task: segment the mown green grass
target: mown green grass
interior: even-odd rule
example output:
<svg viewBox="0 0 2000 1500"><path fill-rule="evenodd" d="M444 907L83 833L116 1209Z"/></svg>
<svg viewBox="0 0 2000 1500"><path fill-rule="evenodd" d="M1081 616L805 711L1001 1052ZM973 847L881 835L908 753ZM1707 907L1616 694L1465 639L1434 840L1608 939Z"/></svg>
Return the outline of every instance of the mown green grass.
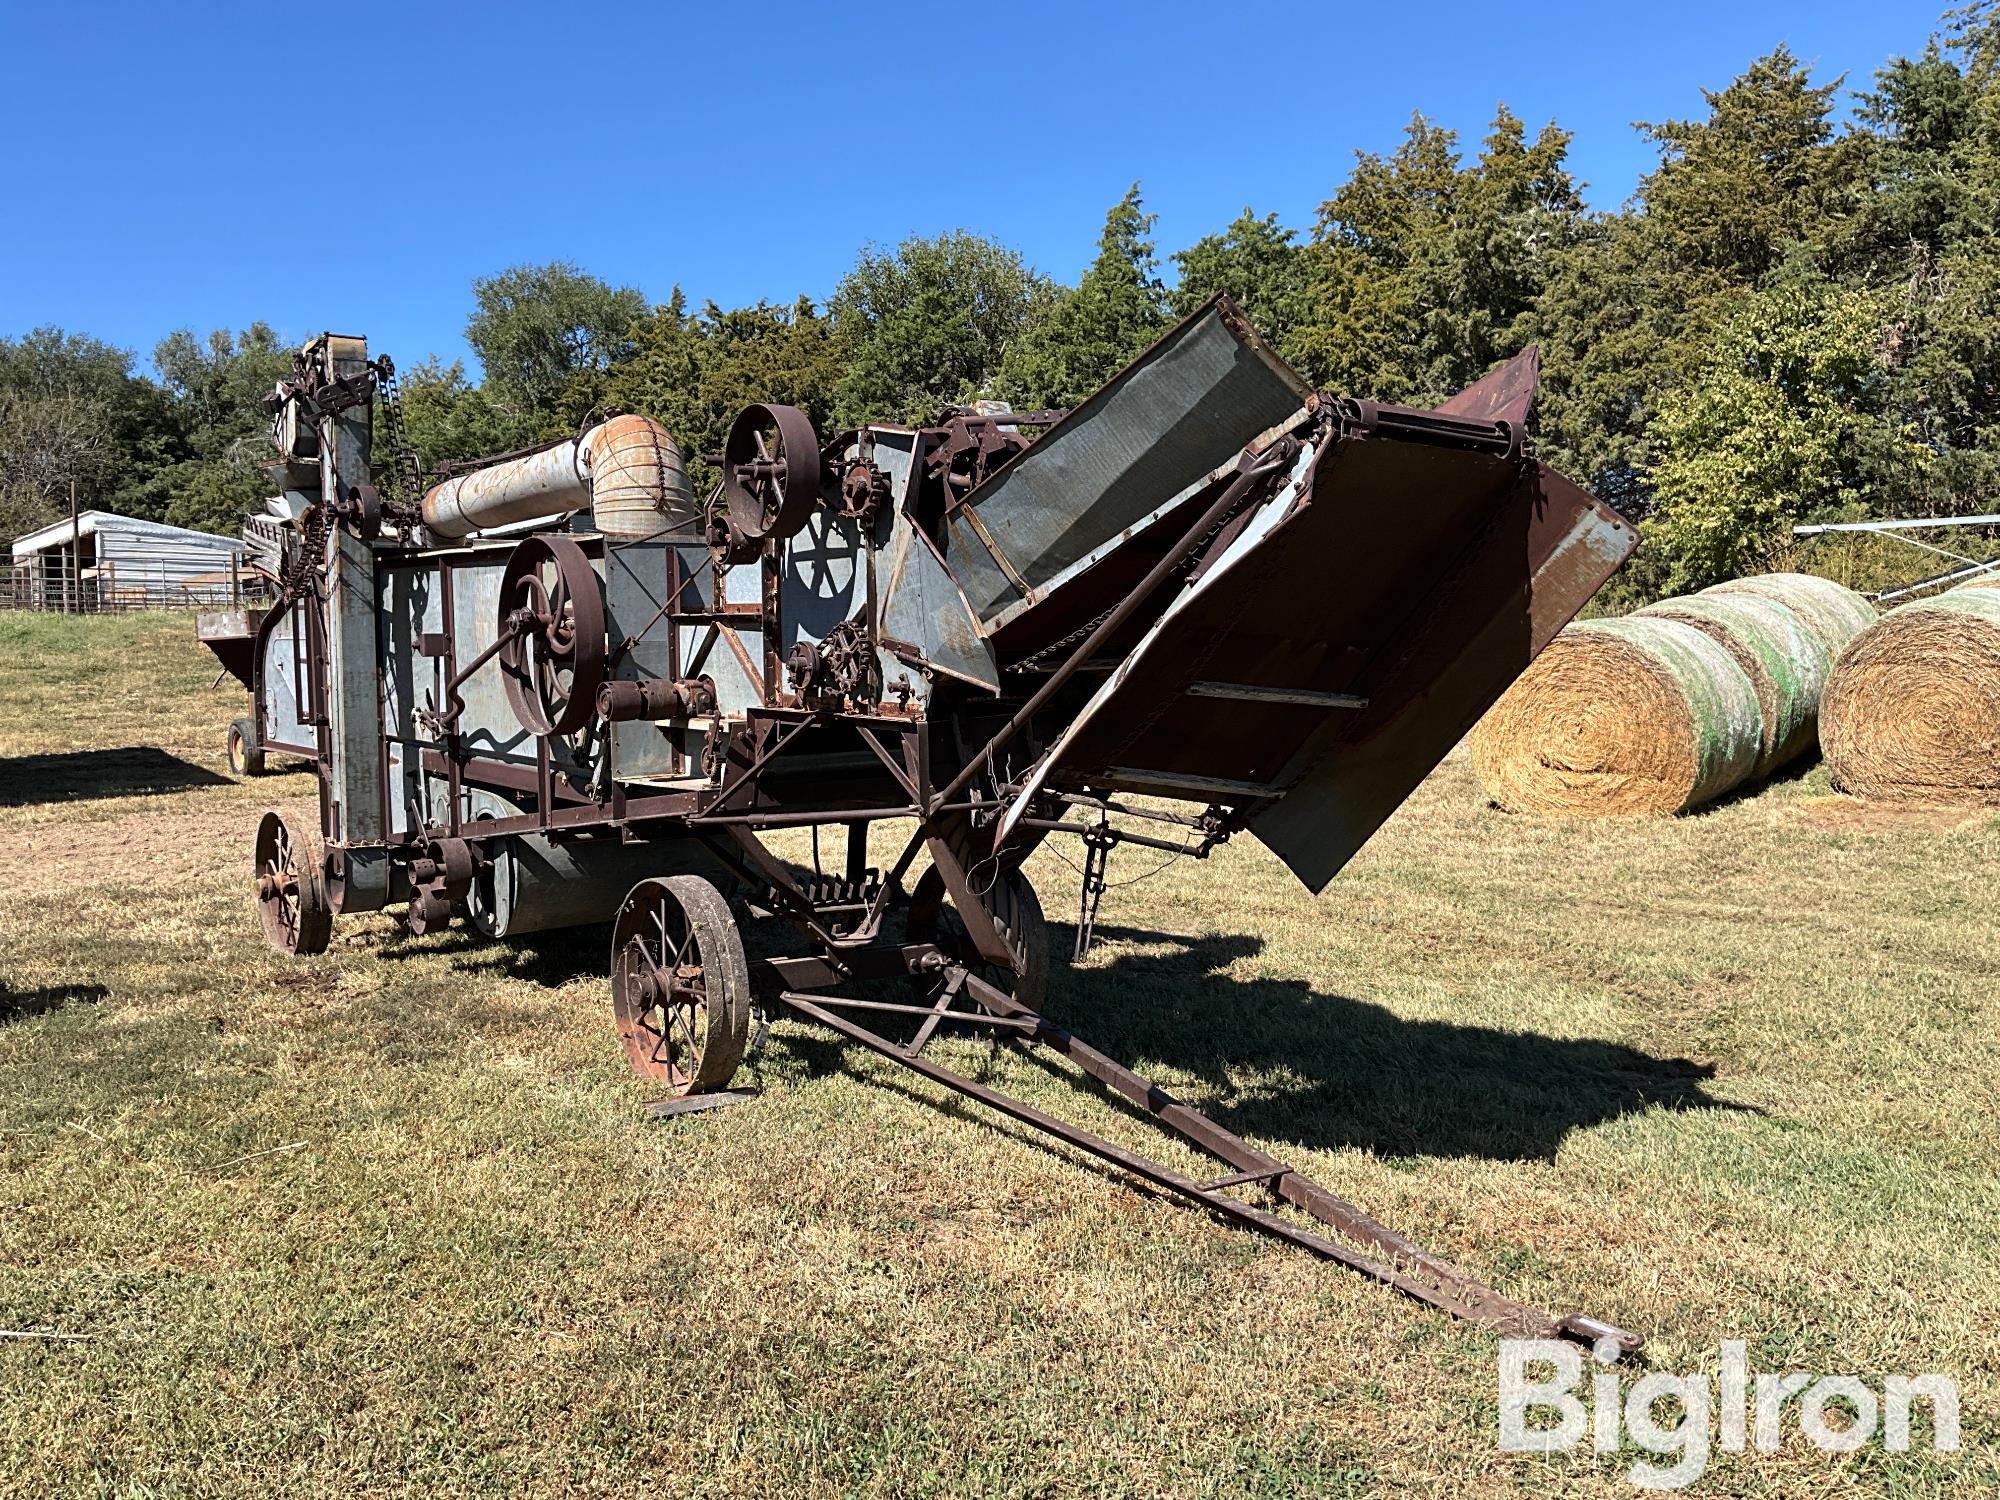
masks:
<svg viewBox="0 0 2000 1500"><path fill-rule="evenodd" d="M325 958L286 963L262 948L247 886L248 842L262 806L309 807L301 774L238 785L221 774L223 727L242 705L176 617L0 623L0 1328L89 1334L83 1341L0 1340L0 1492L12 1495L1284 1495L1625 1493L1626 1455L1532 1458L1496 1452L1494 1341L1353 1276L1159 1198L803 1026L782 1022L748 1074L763 1096L731 1111L648 1125L610 1029L601 931L482 946L455 932L412 941L389 915L343 921ZM1686 819L1644 826L1538 823L1492 812L1456 754L1319 899L1248 843L1108 895L1108 942L1055 984L1051 1005L1078 1031L1514 1296L1647 1331L1656 1369L1712 1369L1721 1338L1747 1338L1757 1369L1953 1373L1964 1395L1964 1454L1826 1457L1794 1438L1778 1455L1717 1459L1696 1494L1948 1494L2000 1484L1999 964L1992 913L2000 829L1977 813L1881 814L1832 795L1816 769ZM939 1056L1198 1173L1198 1160L1029 1060L948 1040ZM1077 878L1046 853L1034 871L1065 951ZM59 801L38 792L57 755L150 746L135 795L131 758L74 760Z"/></svg>

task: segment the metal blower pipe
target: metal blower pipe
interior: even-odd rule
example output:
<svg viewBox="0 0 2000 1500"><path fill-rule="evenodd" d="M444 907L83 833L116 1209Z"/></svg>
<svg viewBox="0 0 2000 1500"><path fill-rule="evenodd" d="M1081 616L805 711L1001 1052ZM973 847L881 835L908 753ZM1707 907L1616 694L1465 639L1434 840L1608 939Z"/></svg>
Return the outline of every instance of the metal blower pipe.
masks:
<svg viewBox="0 0 2000 1500"><path fill-rule="evenodd" d="M434 538L448 541L514 523L543 519L586 508L600 512L599 527L623 535L642 536L691 525L697 514L680 449L664 428L644 416L624 415L602 422L577 438L463 474L432 487L421 502L424 525Z"/></svg>

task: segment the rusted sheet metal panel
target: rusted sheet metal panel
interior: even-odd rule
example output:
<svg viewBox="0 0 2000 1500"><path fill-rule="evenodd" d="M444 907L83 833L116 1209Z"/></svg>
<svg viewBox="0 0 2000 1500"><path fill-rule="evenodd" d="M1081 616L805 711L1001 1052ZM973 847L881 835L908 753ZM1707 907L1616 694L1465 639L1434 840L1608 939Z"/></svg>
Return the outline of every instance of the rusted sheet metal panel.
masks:
<svg viewBox="0 0 2000 1500"><path fill-rule="evenodd" d="M1314 891L1321 889L1627 558L1639 542L1636 531L1618 515L1552 469L1537 463L1530 481L1509 494L1414 622L1367 710L1345 723L1333 723L1283 776L1295 782L1285 799L1254 817L1249 827Z"/></svg>
<svg viewBox="0 0 2000 1500"><path fill-rule="evenodd" d="M261 608L203 612L197 616L197 639L212 651L224 669L247 689L251 688L255 661L255 639L265 614Z"/></svg>
<svg viewBox="0 0 2000 1500"><path fill-rule="evenodd" d="M1282 495L1259 510L1221 558L1188 586L1059 742L1042 775L1053 784L1115 787L1255 809L1249 827L1315 889L1321 888L1637 544L1631 528L1553 471L1490 454L1378 436L1341 438L1319 454L1297 500Z"/></svg>
<svg viewBox="0 0 2000 1500"><path fill-rule="evenodd" d="M885 683L908 673L901 656L913 652L938 671L997 693L1001 684L994 649L980 620L931 540L916 523L913 514L921 468L906 448L897 434L877 431L874 460L890 477L894 499L891 532L877 565L882 594L878 609L878 636L889 648L881 652Z"/></svg>
<svg viewBox="0 0 2000 1500"><path fill-rule="evenodd" d="M1510 423L1518 428L1526 422L1536 397L1539 379L1539 351L1531 347L1435 408L1440 413L1485 421Z"/></svg>
<svg viewBox="0 0 2000 1500"><path fill-rule="evenodd" d="M920 529L899 517L886 560L887 579L879 629L884 640L913 647L934 669L997 693L1001 684L993 649L966 599L930 541ZM885 652L884 668L888 682L907 671L897 656Z"/></svg>
<svg viewBox="0 0 2000 1500"><path fill-rule="evenodd" d="M1190 489L1264 432L1295 414L1309 395L1304 382L1267 348L1224 297L1219 297L1192 315L1044 435L1027 453L994 476L948 517L948 564L989 633L1044 598L1050 586Z"/></svg>

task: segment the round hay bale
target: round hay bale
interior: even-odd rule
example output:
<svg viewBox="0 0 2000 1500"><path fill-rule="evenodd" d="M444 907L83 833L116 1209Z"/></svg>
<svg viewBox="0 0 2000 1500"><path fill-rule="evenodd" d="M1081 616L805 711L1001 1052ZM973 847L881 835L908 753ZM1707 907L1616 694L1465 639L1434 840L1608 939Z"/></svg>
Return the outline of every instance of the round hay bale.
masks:
<svg viewBox="0 0 2000 1500"><path fill-rule="evenodd" d="M1824 642L1830 658L1836 657L1845 644L1879 617L1874 605L1864 596L1828 579L1800 573L1774 573L1734 579L1702 591L1702 596L1747 593L1777 600L1788 607Z"/></svg>
<svg viewBox="0 0 2000 1500"><path fill-rule="evenodd" d="M1762 777L1812 747L1817 741L1817 715L1833 653L1790 607L1768 596L1741 591L1733 593L1666 599L1637 612L1638 616L1678 620L1703 632L1721 645L1747 674L1756 693L1762 717L1760 752L1751 777Z"/></svg>
<svg viewBox="0 0 2000 1500"><path fill-rule="evenodd" d="M2000 589L1959 589L1891 611L1842 651L1829 680L1821 712L1821 742L1836 788L1854 795L1878 800L1959 803L2000 803Z"/></svg>
<svg viewBox="0 0 2000 1500"><path fill-rule="evenodd" d="M1471 743L1475 770L1493 801L1506 810L1586 817L1668 816L1711 799L1746 779L1759 757L1763 723L1755 688L1746 672L1714 638L1676 619L1629 617L1570 626L1560 633L1476 726Z"/></svg>
<svg viewBox="0 0 2000 1500"><path fill-rule="evenodd" d="M2000 589L2000 572L1995 572L1968 580L1954 586L1949 592L1974 589Z"/></svg>

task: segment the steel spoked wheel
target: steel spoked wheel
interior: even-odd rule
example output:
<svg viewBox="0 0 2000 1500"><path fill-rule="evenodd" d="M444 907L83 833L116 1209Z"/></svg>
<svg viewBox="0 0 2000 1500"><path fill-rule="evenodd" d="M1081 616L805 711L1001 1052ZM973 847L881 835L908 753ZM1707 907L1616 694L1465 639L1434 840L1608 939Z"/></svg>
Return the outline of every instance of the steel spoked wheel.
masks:
<svg viewBox="0 0 2000 1500"><path fill-rule="evenodd" d="M296 837L281 815L271 810L260 821L255 846L256 873L255 885L265 937L274 949L287 955L304 956L324 952L330 939L332 912L325 885L317 838Z"/></svg>
<svg viewBox="0 0 2000 1500"><path fill-rule="evenodd" d="M979 953L949 895L941 874L934 866L923 873L912 892L906 927L906 942L935 944L946 956L964 965L971 974L1006 992L1023 1005L1038 1012L1046 998L1051 965L1051 948L1046 920L1033 887L1019 870L1007 874L989 898L1002 936L1014 959L1011 967L997 965ZM912 976L919 1003L933 1005L944 981L933 974Z"/></svg>
<svg viewBox="0 0 2000 1500"><path fill-rule="evenodd" d="M614 1017L628 1062L641 1079L665 1085L669 1098L724 1088L739 1067L749 1040L751 1001L747 960L734 918L718 888L698 876L676 876L642 881L629 892L613 929L612 986Z"/></svg>

